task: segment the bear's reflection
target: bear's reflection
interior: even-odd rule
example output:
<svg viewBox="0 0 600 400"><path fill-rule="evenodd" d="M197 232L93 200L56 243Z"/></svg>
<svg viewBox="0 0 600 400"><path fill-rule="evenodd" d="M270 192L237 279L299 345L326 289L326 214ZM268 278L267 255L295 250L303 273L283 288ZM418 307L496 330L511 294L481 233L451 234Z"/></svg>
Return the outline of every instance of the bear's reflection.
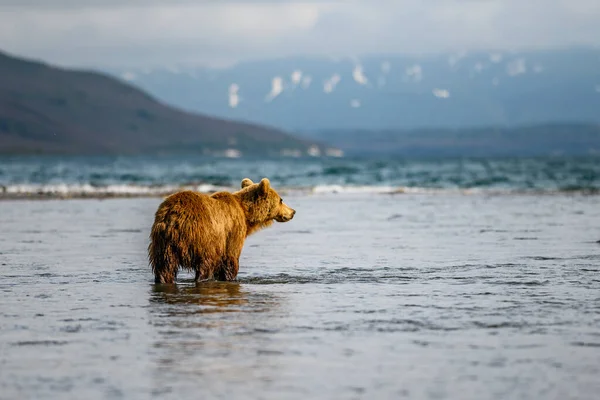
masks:
<svg viewBox="0 0 600 400"><path fill-rule="evenodd" d="M213 313L238 311L249 303L249 293L242 289L240 284L236 282L215 282L204 282L189 286L181 286L176 284L164 285L154 285L152 290L151 303L160 303L174 306L179 305L183 307L173 307L170 311L178 315L188 313L192 314L201 313Z"/></svg>
<svg viewBox="0 0 600 400"><path fill-rule="evenodd" d="M156 306L152 308L153 313L158 312L164 317L179 317L187 315L228 313L235 312L251 313L262 312L267 312L278 304L277 297L262 290L245 289L243 285L238 282L208 281L189 285L169 284L165 285L161 284L153 285L150 295L150 303ZM218 315L212 315L211 319L218 318Z"/></svg>
<svg viewBox="0 0 600 400"><path fill-rule="evenodd" d="M245 370L240 366L249 361L245 357L249 351L255 353L263 347L265 332L277 331L279 318L273 318L281 313L281 298L260 285L249 285L236 282L221 282L214 281L195 284L185 283L181 284L153 285L149 295L149 322L152 329L149 333L151 339L148 351L153 360L150 368L156 390L159 391L185 377L188 382L191 375L196 379L202 379L208 374L215 375L222 371L227 376L234 369L241 374L251 374L252 370ZM204 386L212 382L203 381Z"/></svg>

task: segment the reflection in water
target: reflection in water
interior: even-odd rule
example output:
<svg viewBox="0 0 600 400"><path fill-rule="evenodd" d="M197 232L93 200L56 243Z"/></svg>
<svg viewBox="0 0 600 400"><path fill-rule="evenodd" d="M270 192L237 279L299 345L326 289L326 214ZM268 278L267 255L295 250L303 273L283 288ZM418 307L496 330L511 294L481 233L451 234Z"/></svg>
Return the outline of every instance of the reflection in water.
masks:
<svg viewBox="0 0 600 400"><path fill-rule="evenodd" d="M193 286L165 285L153 285L152 294L150 299L151 303L160 303L177 307L170 309L175 314L217 313L224 312L240 311L240 308L248 304L248 293L240 288L240 284L236 282L219 282L215 281L198 283Z"/></svg>
<svg viewBox="0 0 600 400"><path fill-rule="evenodd" d="M191 391L209 371L214 374L220 370L224 377L235 371L236 376L243 376L252 372L244 363L248 361L246 353L248 342L254 342L257 335L263 334L267 319L277 312L279 300L263 288L243 285L238 282L218 282L214 281L195 284L153 285L150 294L150 324L155 330L155 340L151 342L149 353L152 359L153 393L157 395L168 393L175 382L179 386L189 383ZM210 383L203 381L202 386L207 387Z"/></svg>

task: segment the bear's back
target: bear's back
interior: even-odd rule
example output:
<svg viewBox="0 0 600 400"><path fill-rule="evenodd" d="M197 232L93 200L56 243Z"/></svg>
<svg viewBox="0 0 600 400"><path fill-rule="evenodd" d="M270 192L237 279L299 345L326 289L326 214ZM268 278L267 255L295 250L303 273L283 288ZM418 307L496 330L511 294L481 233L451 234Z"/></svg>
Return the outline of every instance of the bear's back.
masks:
<svg viewBox="0 0 600 400"><path fill-rule="evenodd" d="M210 200L209 196L201 193L185 190L173 194L169 196L164 200L159 209L169 210L171 214L179 214L183 213L188 214L200 214L204 212Z"/></svg>
<svg viewBox="0 0 600 400"><path fill-rule="evenodd" d="M231 193L227 192L219 192L209 195L188 190L185 190L171 195L164 200L157 212L157 219L172 222L176 221L180 225L188 223L196 223L200 222L231 229L235 225L243 224L244 218L242 209L239 203Z"/></svg>

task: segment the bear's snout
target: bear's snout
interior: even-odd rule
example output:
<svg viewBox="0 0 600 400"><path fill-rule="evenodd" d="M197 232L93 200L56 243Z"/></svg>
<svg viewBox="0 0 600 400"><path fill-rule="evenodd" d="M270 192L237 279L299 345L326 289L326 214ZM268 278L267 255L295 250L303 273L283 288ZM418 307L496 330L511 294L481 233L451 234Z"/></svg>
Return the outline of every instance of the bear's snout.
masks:
<svg viewBox="0 0 600 400"><path fill-rule="evenodd" d="M287 222L291 220L294 216L296 212L295 210L286 206L285 207L282 211L275 219L278 222Z"/></svg>

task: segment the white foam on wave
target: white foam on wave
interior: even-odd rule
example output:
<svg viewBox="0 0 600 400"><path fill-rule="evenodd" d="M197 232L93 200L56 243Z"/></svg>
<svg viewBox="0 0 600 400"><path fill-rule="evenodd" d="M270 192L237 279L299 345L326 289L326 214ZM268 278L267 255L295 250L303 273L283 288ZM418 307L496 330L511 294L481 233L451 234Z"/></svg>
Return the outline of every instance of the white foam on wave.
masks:
<svg viewBox="0 0 600 400"><path fill-rule="evenodd" d="M142 185L120 184L101 186L94 186L90 184L18 184L5 186L0 188L0 194L11 196L21 196L25 195L30 196L85 197L94 196L152 196L169 194L181 190L192 190L205 193L209 193L222 190L229 190L230 188L208 184L188 185L183 186L173 185L166 185L148 186Z"/></svg>
<svg viewBox="0 0 600 400"><path fill-rule="evenodd" d="M476 194L485 192L481 189L447 188L405 187L407 186L394 186L340 185L318 185L312 188L311 193L318 194L431 194L429 195L435 194L439 195L444 194Z"/></svg>
<svg viewBox="0 0 600 400"><path fill-rule="evenodd" d="M220 191L234 192L238 188L202 183L204 184L170 185L143 185L119 184L100 186L96 186L89 184L19 184L4 186L0 186L0 198L100 198L123 197L163 197L182 190L189 190L209 194ZM393 194L434 195L502 195L535 194L543 194L548 195L565 193L565 190L555 189L483 188L434 188L401 186L357 185L324 184L313 186L297 186L275 185L280 193L303 195L348 195ZM572 194L590 192L585 190L579 191L567 191Z"/></svg>
<svg viewBox="0 0 600 400"><path fill-rule="evenodd" d="M390 193L394 192L395 188L391 186L358 186L336 185L317 185L312 188L312 193L318 194L331 193Z"/></svg>

